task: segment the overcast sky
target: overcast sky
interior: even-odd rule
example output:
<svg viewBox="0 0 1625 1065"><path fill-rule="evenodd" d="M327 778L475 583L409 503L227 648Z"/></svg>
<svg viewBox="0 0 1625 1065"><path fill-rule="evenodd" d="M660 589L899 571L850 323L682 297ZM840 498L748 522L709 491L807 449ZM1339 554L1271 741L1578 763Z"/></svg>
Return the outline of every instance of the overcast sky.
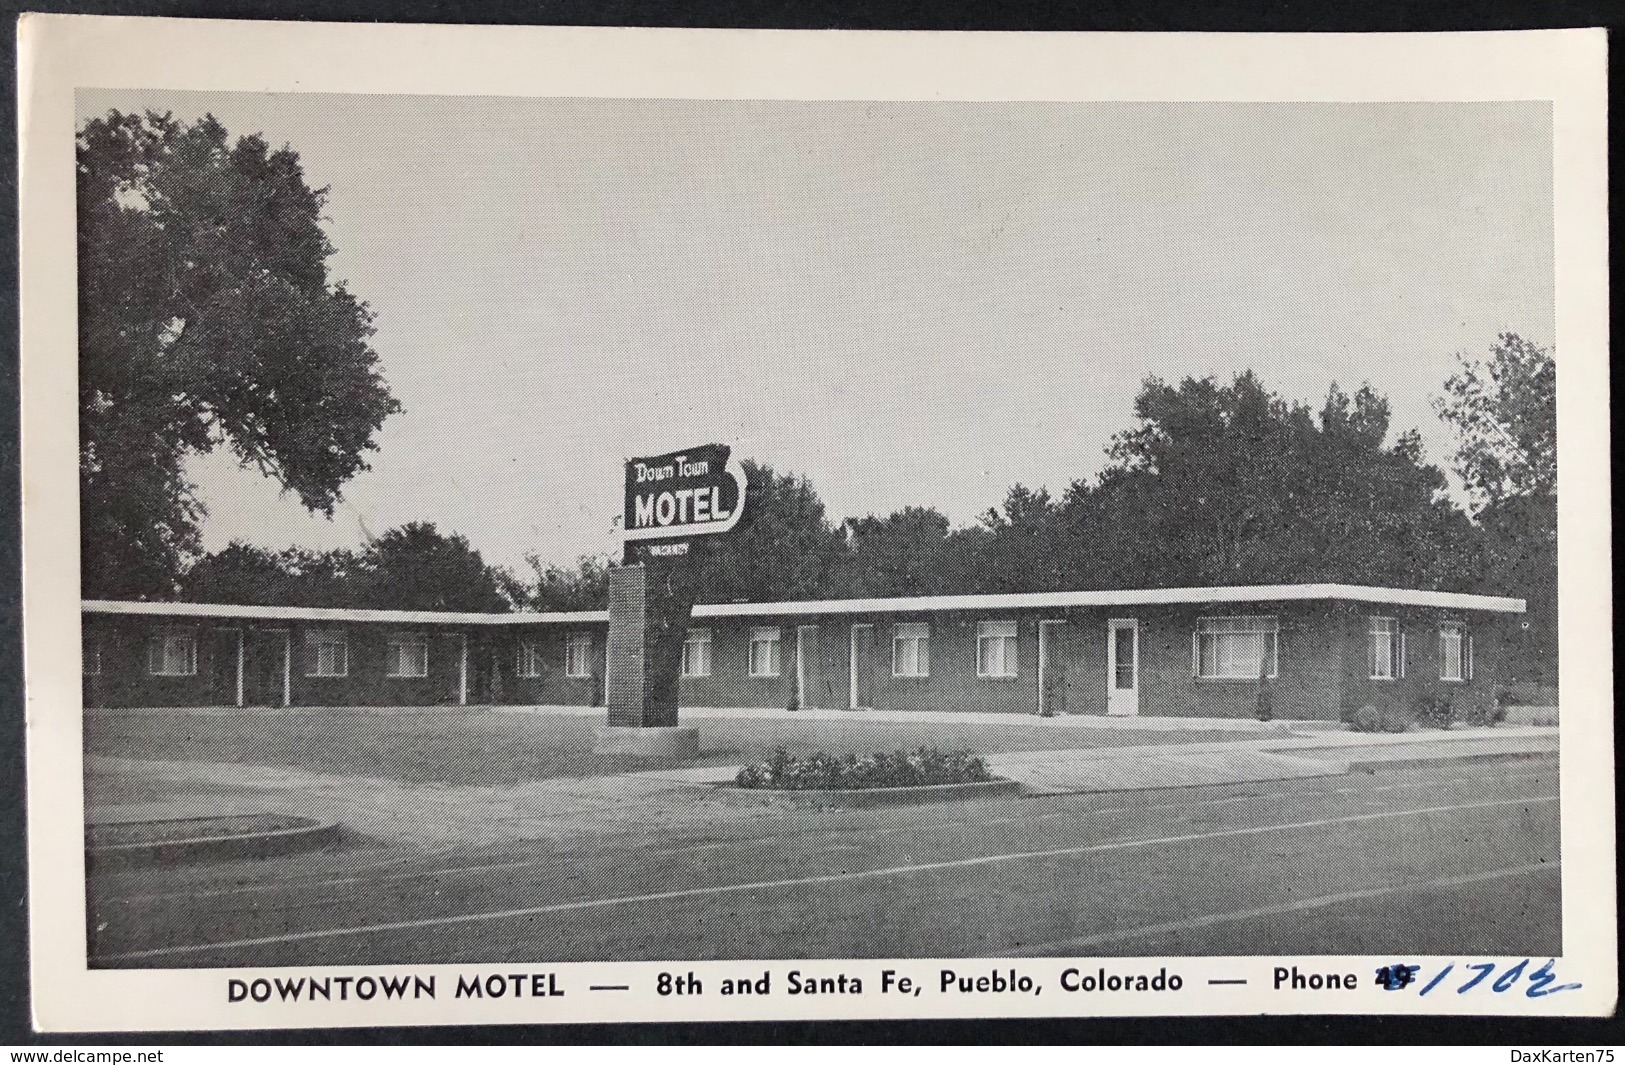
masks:
<svg viewBox="0 0 1625 1065"><path fill-rule="evenodd" d="M1019 482L1059 489L1099 471L1111 433L1128 427L1142 377L1230 376L1252 367L1275 392L1319 406L1332 380L1351 392L1366 380L1392 400L1395 430L1421 428L1432 461L1447 467L1452 440L1429 407L1460 350L1482 355L1502 330L1550 344L1554 327L1550 120L1546 104L1293 105L856 103L558 100L100 91L80 93L81 119L115 108L216 114L233 134L257 133L300 152L311 185L327 185L333 272L374 308L383 373L405 409L385 422L370 471L352 481L333 520L310 516L269 482L219 456L192 464L209 512L204 542L345 547L411 519L464 533L491 561L520 567L528 550L557 561L612 549L622 459L712 441L813 480L834 519L928 504L965 523Z"/></svg>

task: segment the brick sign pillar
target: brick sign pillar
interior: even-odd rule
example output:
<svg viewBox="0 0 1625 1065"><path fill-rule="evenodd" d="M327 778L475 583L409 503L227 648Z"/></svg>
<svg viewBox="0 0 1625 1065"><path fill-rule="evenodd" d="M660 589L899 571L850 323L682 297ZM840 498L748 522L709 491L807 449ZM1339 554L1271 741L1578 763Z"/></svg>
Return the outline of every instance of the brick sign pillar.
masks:
<svg viewBox="0 0 1625 1065"><path fill-rule="evenodd" d="M682 649L691 602L670 587L661 567L634 563L610 569L606 694L608 725L598 731L596 749L603 753L624 753L655 757L695 757L698 752L698 729L678 725L678 694Z"/></svg>
<svg viewBox="0 0 1625 1065"><path fill-rule="evenodd" d="M609 574L606 700L609 725L617 727L637 727L652 723L646 719L646 655L645 640L646 570L640 565L613 567Z"/></svg>
<svg viewBox="0 0 1625 1065"><path fill-rule="evenodd" d="M625 727L675 727L678 722L678 687L682 650L690 604L664 587L661 571L644 563L616 567L610 570L607 703L610 725Z"/></svg>
<svg viewBox="0 0 1625 1065"><path fill-rule="evenodd" d="M678 724L681 663L686 630L694 600L693 542L730 533L744 517L748 484L745 472L726 445L707 444L662 455L628 460L625 465L623 528L623 565L610 569L606 694L609 722L598 730L596 749L604 753L623 753L654 757L693 757L698 755L698 730Z"/></svg>

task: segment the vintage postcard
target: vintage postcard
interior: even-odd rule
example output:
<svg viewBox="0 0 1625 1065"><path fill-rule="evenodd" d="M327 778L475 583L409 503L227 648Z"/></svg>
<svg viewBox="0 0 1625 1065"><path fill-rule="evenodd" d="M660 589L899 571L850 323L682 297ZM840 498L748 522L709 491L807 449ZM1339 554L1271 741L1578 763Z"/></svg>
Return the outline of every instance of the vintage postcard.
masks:
<svg viewBox="0 0 1625 1065"><path fill-rule="evenodd" d="M708 1020L1247 1014L1607 1015L1616 998L1604 35L1599 31L1387 36L896 34L324 25L38 16L20 24L25 586L33 1009L46 1031Z"/></svg>

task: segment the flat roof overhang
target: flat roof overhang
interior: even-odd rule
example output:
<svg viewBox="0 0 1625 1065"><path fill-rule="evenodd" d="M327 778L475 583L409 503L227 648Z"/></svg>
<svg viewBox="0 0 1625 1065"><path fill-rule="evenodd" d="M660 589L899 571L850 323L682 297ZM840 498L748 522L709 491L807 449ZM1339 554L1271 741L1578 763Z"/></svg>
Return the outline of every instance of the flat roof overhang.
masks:
<svg viewBox="0 0 1625 1065"><path fill-rule="evenodd" d="M1519 614L1526 611L1525 600L1465 593L1397 589L1335 584L1315 584L1058 592L812 601L783 603L700 605L693 609L693 617L707 617L924 612L929 611L981 611L1033 609L1100 608L1158 605L1214 605L1326 601L1443 608Z"/></svg>
<svg viewBox="0 0 1625 1065"><path fill-rule="evenodd" d="M427 624L489 626L524 624L577 624L607 621L607 611L482 613L345 608L330 608L177 602L86 600L81 603L84 614L94 614L275 621L372 622L395 624Z"/></svg>
<svg viewBox="0 0 1625 1065"><path fill-rule="evenodd" d="M1235 605L1325 601L1520 614L1527 609L1523 599L1462 593L1333 584L1307 584L1024 593L695 605L693 618L768 617L886 614L1181 605ZM84 600L83 613L94 614L274 621L357 622L483 626L602 624L608 621L608 611L476 613L137 601Z"/></svg>

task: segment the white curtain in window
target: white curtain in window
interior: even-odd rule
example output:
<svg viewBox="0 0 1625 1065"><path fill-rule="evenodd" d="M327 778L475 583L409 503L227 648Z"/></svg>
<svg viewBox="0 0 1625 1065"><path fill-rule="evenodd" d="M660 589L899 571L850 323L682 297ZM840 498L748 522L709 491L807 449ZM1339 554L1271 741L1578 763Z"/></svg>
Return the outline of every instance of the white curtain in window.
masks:
<svg viewBox="0 0 1625 1065"><path fill-rule="evenodd" d="M929 675L929 625L922 623L904 623L895 625L893 635L893 675L904 677L923 677Z"/></svg>
<svg viewBox="0 0 1625 1065"><path fill-rule="evenodd" d="M687 632L683 648L682 675L690 677L705 677L711 675L711 632L707 629L692 629Z"/></svg>
<svg viewBox="0 0 1625 1065"><path fill-rule="evenodd" d="M1269 616L1198 618L1195 655L1198 677L1206 679L1257 679L1262 675L1276 676L1278 672L1278 620Z"/></svg>
<svg viewBox="0 0 1625 1065"><path fill-rule="evenodd" d="M1017 622L1013 620L979 622L977 634L978 646L978 672L979 676L1002 677L1012 677L1017 675Z"/></svg>
<svg viewBox="0 0 1625 1065"><path fill-rule="evenodd" d="M752 630L750 650L750 675L755 676L778 676L780 672L780 630L776 628L760 628Z"/></svg>

